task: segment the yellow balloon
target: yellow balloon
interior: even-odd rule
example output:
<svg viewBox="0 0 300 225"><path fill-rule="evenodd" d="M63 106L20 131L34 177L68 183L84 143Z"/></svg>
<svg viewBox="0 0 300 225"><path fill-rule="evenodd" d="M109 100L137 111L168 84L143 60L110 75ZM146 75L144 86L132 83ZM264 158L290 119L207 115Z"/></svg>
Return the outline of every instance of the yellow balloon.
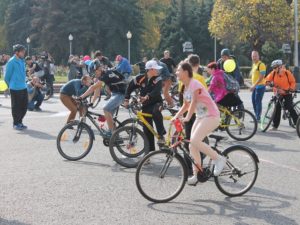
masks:
<svg viewBox="0 0 300 225"><path fill-rule="evenodd" d="M8 88L8 87L5 81L0 81L0 91L2 92L7 90Z"/></svg>
<svg viewBox="0 0 300 225"><path fill-rule="evenodd" d="M233 59L229 59L225 61L223 66L225 71L226 72L230 73L234 71L236 68L236 64L234 60Z"/></svg>

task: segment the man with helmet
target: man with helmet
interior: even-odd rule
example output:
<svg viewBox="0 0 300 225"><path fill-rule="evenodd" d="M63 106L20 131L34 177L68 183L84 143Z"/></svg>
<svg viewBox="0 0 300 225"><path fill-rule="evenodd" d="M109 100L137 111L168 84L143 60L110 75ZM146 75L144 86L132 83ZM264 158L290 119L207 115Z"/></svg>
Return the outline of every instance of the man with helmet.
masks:
<svg viewBox="0 0 300 225"><path fill-rule="evenodd" d="M284 68L282 60L276 60L272 62L271 66L274 70L268 74L266 78L266 85L269 85L274 86L273 90L278 92L282 97L286 108L289 112L293 120L294 124L296 124L298 117L298 116L296 112L293 107L293 97L290 91L294 91L296 88L296 82L294 77L292 73ZM273 127L269 130L275 131L277 130L280 123L281 115L281 104L277 103L275 111L275 115L273 121Z"/></svg>
<svg viewBox="0 0 300 225"><path fill-rule="evenodd" d="M22 45L18 44L13 46L14 56L8 61L6 69L5 77L5 81L10 89L11 99L11 104L13 120L13 128L17 130L23 130L28 128L23 124L23 119L26 114L27 110L28 98L26 80L26 73L24 57L25 56L26 48Z"/></svg>

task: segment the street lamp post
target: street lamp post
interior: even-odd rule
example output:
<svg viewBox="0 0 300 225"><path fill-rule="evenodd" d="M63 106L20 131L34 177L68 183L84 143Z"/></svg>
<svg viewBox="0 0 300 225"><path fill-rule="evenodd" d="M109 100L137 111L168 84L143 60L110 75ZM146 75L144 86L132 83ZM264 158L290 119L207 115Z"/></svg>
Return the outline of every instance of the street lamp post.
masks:
<svg viewBox="0 0 300 225"><path fill-rule="evenodd" d="M27 53L29 57L30 55L30 43L31 41L29 37L28 36L26 40L27 44L27 49L28 47Z"/></svg>
<svg viewBox="0 0 300 225"><path fill-rule="evenodd" d="M130 50L130 43L132 36L132 34L129 30L126 35L128 40L128 59L130 64L130 55L131 57Z"/></svg>
<svg viewBox="0 0 300 225"><path fill-rule="evenodd" d="M294 63L295 67L298 67L299 65L298 44L298 0L294 0L294 11L295 17L294 15L295 25L295 38L294 49L295 47L294 54Z"/></svg>
<svg viewBox="0 0 300 225"><path fill-rule="evenodd" d="M214 60L216 63L217 59L217 40L215 35L214 37Z"/></svg>
<svg viewBox="0 0 300 225"><path fill-rule="evenodd" d="M74 38L72 34L70 34L68 38L70 43L70 55L72 55L72 42Z"/></svg>

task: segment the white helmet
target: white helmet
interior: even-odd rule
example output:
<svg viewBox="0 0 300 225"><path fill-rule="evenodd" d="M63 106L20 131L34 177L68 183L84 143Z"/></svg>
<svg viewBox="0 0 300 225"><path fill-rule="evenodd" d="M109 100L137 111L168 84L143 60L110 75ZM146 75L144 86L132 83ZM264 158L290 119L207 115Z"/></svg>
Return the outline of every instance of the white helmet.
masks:
<svg viewBox="0 0 300 225"><path fill-rule="evenodd" d="M274 60L271 64L271 66L273 69L283 65L283 64L282 60L278 59L280 60Z"/></svg>

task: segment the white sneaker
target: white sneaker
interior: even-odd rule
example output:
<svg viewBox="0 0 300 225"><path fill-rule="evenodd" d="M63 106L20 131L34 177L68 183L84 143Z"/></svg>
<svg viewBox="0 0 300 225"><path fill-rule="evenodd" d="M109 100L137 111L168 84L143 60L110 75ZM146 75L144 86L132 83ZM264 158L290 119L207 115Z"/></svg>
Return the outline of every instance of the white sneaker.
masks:
<svg viewBox="0 0 300 225"><path fill-rule="evenodd" d="M195 185L199 182L198 181L197 175L193 175L192 177L188 178L187 183L188 185L197 186Z"/></svg>
<svg viewBox="0 0 300 225"><path fill-rule="evenodd" d="M219 176L223 169L226 164L226 158L224 157L219 155L217 160L215 160L214 175L215 176Z"/></svg>
<svg viewBox="0 0 300 225"><path fill-rule="evenodd" d="M277 131L279 129L277 128L273 127L268 130L269 131Z"/></svg>

